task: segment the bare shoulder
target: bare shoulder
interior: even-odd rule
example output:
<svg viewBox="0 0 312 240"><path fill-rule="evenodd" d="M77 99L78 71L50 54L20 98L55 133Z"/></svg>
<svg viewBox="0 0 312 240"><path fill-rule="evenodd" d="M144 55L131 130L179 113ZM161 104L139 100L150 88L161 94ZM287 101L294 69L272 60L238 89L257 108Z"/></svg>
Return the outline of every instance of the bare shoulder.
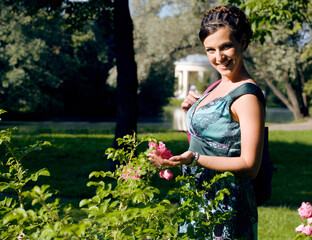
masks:
<svg viewBox="0 0 312 240"><path fill-rule="evenodd" d="M232 116L235 121L239 121L239 119L243 116L255 116L260 117L258 116L264 115L264 108L263 104L260 100L259 97L254 94L250 93L246 94L244 94L235 99L231 105L230 110ZM254 80L250 78L250 80L245 81L239 85L246 83L250 83L254 84L258 86Z"/></svg>

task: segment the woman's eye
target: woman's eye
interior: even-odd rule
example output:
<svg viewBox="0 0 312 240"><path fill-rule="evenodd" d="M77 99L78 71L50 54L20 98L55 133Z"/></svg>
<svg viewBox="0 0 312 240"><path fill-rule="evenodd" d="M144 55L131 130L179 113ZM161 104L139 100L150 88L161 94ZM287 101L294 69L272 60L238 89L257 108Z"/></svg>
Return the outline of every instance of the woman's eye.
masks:
<svg viewBox="0 0 312 240"><path fill-rule="evenodd" d="M212 49L207 49L206 51L209 53L213 53L215 51Z"/></svg>
<svg viewBox="0 0 312 240"><path fill-rule="evenodd" d="M232 47L232 44L227 44L223 46L223 49L228 49Z"/></svg>

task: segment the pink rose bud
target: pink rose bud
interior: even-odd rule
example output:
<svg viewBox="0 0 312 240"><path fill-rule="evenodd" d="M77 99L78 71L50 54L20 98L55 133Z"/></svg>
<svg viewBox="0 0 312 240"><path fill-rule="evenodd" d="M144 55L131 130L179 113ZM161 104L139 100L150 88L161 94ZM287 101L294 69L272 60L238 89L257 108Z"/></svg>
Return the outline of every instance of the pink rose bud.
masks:
<svg viewBox="0 0 312 240"><path fill-rule="evenodd" d="M303 228L304 228L304 224L303 223L299 225L295 230L297 232L302 232Z"/></svg>
<svg viewBox="0 0 312 240"><path fill-rule="evenodd" d="M308 224L310 224L311 226L312 222L312 217L307 219Z"/></svg>
<svg viewBox="0 0 312 240"><path fill-rule="evenodd" d="M164 178L164 172L166 171L162 170L159 172L160 177L163 178Z"/></svg>
<svg viewBox="0 0 312 240"><path fill-rule="evenodd" d="M161 149L166 149L165 144L163 142L159 141L159 145L158 148Z"/></svg>
<svg viewBox="0 0 312 240"><path fill-rule="evenodd" d="M312 217L312 207L309 202L302 202L301 206L298 210L298 212L300 216L302 219L306 219Z"/></svg>
<svg viewBox="0 0 312 240"><path fill-rule="evenodd" d="M169 170L168 169L164 171L163 170L159 172L159 174L161 178L165 178L167 180L171 180L173 177L173 173Z"/></svg>
<svg viewBox="0 0 312 240"><path fill-rule="evenodd" d="M308 235L306 236L311 236L312 234L312 226L308 226L310 225L307 226L302 229L302 233Z"/></svg>
<svg viewBox="0 0 312 240"><path fill-rule="evenodd" d="M157 144L153 142L149 142L149 145L148 143L149 148L158 148L158 145Z"/></svg>

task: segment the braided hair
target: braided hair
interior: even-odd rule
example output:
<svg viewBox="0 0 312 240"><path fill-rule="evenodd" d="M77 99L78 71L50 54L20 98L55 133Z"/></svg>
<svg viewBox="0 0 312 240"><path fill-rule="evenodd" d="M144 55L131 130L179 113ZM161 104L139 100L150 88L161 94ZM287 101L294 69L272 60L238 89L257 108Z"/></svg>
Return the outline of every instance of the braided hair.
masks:
<svg viewBox="0 0 312 240"><path fill-rule="evenodd" d="M245 49L247 48L253 33L252 32L250 24L244 12L238 8L234 6L230 5L220 6L210 10L204 14L201 24L200 32L199 33L199 37L202 43L203 43L206 38L210 35L214 33L222 27L229 27L235 37L238 41L242 40L245 44Z"/></svg>

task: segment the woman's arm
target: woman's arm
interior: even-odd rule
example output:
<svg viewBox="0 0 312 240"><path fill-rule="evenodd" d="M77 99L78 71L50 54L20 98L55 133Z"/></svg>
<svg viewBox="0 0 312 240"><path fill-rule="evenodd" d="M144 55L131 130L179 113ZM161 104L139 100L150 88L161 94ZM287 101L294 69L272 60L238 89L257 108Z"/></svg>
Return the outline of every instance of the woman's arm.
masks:
<svg viewBox="0 0 312 240"><path fill-rule="evenodd" d="M231 106L231 113L234 120L239 121L241 132L241 153L240 157L221 157L200 155L198 161L198 165L207 168L219 171L228 171L235 172L240 175L245 177L254 178L257 174L259 170L261 162L263 146L264 128L265 114L263 105L255 95L250 94L246 94L235 100ZM184 164L189 164L194 157L194 153L190 151L187 151L180 155L172 157L170 160L165 160L155 156L150 156L150 160L154 162L154 166L165 166L172 167Z"/></svg>

